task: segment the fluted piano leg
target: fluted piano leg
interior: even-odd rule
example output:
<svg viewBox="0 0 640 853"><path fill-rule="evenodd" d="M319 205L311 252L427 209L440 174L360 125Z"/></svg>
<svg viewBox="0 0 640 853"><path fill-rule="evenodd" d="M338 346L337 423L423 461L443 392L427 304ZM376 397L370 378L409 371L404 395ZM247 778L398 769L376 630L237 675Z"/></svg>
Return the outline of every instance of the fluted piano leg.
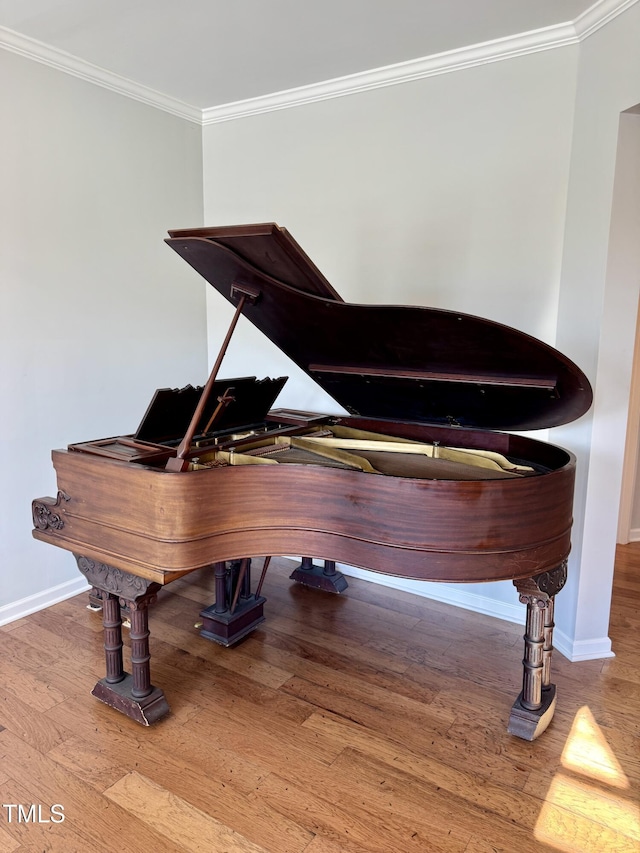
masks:
<svg viewBox="0 0 640 853"><path fill-rule="evenodd" d="M554 571L541 574L529 579L513 581L520 594L520 602L527 604L526 627L524 639L523 678L522 690L512 708L508 728L510 733L527 740L534 740L547 728L554 714L556 701L556 686L551 683L551 662L554 621L554 598L566 581L566 561Z"/></svg>
<svg viewBox="0 0 640 853"><path fill-rule="evenodd" d="M83 556L75 555L80 570L87 579L99 592L102 603L106 676L98 681L92 691L93 696L141 724L149 725L168 713L169 708L162 690L151 685L149 643L148 608L155 599L159 584L137 577L112 566L94 561ZM128 608L131 619L131 659L132 675L126 672L123 665L121 610L123 605Z"/></svg>
<svg viewBox="0 0 640 853"><path fill-rule="evenodd" d="M125 676L123 661L122 620L120 601L118 597L108 592L94 589L102 601L104 644L106 671L105 681L109 684L115 684L121 682Z"/></svg>

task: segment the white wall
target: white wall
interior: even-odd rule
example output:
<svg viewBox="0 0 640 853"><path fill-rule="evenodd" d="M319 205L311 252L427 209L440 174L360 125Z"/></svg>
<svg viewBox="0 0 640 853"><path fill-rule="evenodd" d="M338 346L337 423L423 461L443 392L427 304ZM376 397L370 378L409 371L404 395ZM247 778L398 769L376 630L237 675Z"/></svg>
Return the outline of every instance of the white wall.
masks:
<svg viewBox="0 0 640 853"><path fill-rule="evenodd" d="M557 599L558 646L572 658L608 655L608 619L638 288L618 273L608 254L620 112L640 102L640 4L635 4L581 43L351 96L204 127L204 221L210 225L275 220L289 229L347 300L453 308L505 322L557 345L586 370L597 392L593 412L573 425L551 431L549 439L578 453L578 477L569 585ZM0 510L0 621L18 612L21 598L73 581L76 572L69 556L30 540L30 499L56 490L48 450L69 442L134 429L154 387L203 380L205 371L204 285L161 241L166 229L202 222L201 128L30 61L0 52L0 76L11 83L0 92L3 150L1 169L1 327L3 485ZM225 373L293 374L281 403L328 411L336 407L249 327L241 324L223 369ZM438 587L442 596L514 618L519 615L510 583L467 588ZM210 360L217 350L232 310L211 292L207 295Z"/></svg>
<svg viewBox="0 0 640 853"><path fill-rule="evenodd" d="M558 620L573 641L574 653L589 655L591 651L605 648L607 641L611 588L638 298L638 282L616 274L614 264L607 275L617 145L621 112L640 103L640 7L636 4L581 44L561 289L559 303L557 348L566 351L595 379L595 403L590 416L577 423L554 431L554 440L574 447L579 457L579 481L575 508L574 545L568 589L558 599Z"/></svg>
<svg viewBox="0 0 640 853"><path fill-rule="evenodd" d="M209 224L274 221L288 228L346 301L426 305L464 311L504 322L554 344L555 336L574 109L578 46L572 46L318 103L207 126L204 131L205 221ZM284 357L247 324L237 331L223 373L292 374L280 400L283 404L326 411L336 410L309 378L292 369ZM521 609L512 583L463 587L412 583L405 586L520 620ZM214 293L209 296L210 359L220 343L233 309Z"/></svg>
<svg viewBox="0 0 640 853"><path fill-rule="evenodd" d="M608 280L617 280L619 291L640 294L640 106L633 112L623 113L621 117L616 163L610 244L609 248L607 276ZM632 376L630 380L639 386L632 390L636 396L635 402L631 402L627 432L627 442L633 441L635 446L626 448L623 477L625 503L623 508L621 499L621 517L618 527L618 542L640 541L640 473L638 463L640 459L640 413L637 409L640 398L640 375ZM640 357L639 327L636 321L636 360Z"/></svg>
<svg viewBox="0 0 640 853"><path fill-rule="evenodd" d="M0 624L84 583L70 554L31 540L31 500L56 493L50 450L75 441L134 431L155 388L204 380L206 373L205 287L185 274L184 264L162 242L168 228L202 223L201 127L17 55L0 50L0 103L2 154L0 161L0 439L2 476L0 494Z"/></svg>

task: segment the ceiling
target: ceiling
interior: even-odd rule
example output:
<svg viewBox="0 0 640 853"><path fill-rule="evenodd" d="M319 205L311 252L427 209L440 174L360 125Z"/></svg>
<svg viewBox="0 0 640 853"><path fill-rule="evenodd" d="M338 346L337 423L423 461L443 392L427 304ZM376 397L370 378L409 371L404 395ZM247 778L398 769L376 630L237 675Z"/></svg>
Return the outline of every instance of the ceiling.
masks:
<svg viewBox="0 0 640 853"><path fill-rule="evenodd" d="M595 4L595 0L184 0L181 4L168 0L0 0L0 26L201 110L266 95L573 21Z"/></svg>

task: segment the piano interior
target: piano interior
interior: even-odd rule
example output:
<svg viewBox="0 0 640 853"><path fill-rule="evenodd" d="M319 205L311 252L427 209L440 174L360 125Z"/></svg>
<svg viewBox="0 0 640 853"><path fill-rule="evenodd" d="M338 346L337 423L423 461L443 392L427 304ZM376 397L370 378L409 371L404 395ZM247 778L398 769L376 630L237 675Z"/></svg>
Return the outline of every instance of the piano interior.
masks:
<svg viewBox="0 0 640 853"><path fill-rule="evenodd" d="M508 457L494 450L445 445L437 440L427 442L341 425L339 417L279 409L268 411L287 378L257 380L254 376L219 381L197 430L187 470L193 471L237 465L314 465L405 478L453 480L489 480L527 477L549 470L543 466ZM188 386L182 389L157 389L135 434L72 444L69 449L162 468L183 435L202 393L202 388ZM227 400L222 414L215 414L219 398Z"/></svg>
<svg viewBox="0 0 640 853"><path fill-rule="evenodd" d="M316 465L384 475L425 479L466 480L517 478L535 473L532 466L519 464L496 452L443 446L436 442L430 443L402 439L389 435L337 425L330 422L326 425L316 425L302 431L296 430L296 435L253 431L233 437L220 448L206 450L192 460L190 470L197 470L228 465L277 464Z"/></svg>

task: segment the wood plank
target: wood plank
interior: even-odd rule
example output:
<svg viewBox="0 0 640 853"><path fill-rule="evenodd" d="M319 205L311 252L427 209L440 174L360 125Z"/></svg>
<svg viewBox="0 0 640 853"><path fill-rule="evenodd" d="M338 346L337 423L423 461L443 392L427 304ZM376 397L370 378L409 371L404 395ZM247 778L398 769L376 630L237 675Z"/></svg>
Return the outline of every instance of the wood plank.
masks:
<svg viewBox="0 0 640 853"><path fill-rule="evenodd" d="M111 761L129 770L135 770L256 843L278 853L300 853L310 840L309 834L253 795L258 784L268 773L250 759L239 755L225 730L211 733L195 719L178 723L172 714L152 729L145 729L127 720L124 727L110 709L96 703L95 718L88 718L78 709L71 706L53 709L52 714L72 717L75 729L87 744L93 744L97 750L107 751ZM306 767L314 765L309 759Z"/></svg>
<svg viewBox="0 0 640 853"><path fill-rule="evenodd" d="M12 778L30 794L22 802L28 803L63 804L65 812L65 821L60 824L48 824L50 831L62 827L71 828L85 839L84 849L108 850L115 837L126 838L128 847L142 851L152 846L154 853L175 853L175 847L165 841L161 835L100 795L94 789L49 758L27 745L9 731L0 732L0 761ZM35 824L26 824L31 828Z"/></svg>
<svg viewBox="0 0 640 853"><path fill-rule="evenodd" d="M164 788L136 772L130 772L104 792L106 797L137 817L183 850L198 853L204 849L229 851L227 853L265 853L265 849L251 842L219 821L206 814Z"/></svg>
<svg viewBox="0 0 640 853"><path fill-rule="evenodd" d="M122 778L130 761L116 761L112 755L107 753L103 744L96 743L95 736L90 742L75 735L58 746L51 749L47 752L47 757L65 769L71 774L101 792Z"/></svg>
<svg viewBox="0 0 640 853"><path fill-rule="evenodd" d="M468 853L631 850L638 847L636 813L640 787L638 600L640 545L619 551L620 575L616 567L611 627L616 659L573 664L555 654L552 674L560 695L551 728L533 744L507 735L506 721L521 678L522 627L353 579L345 596L326 595L290 585L291 562L274 559L265 585L267 621L249 638L231 650L203 640L194 628L200 604L213 602L212 572L202 571L164 588L151 615L153 680L165 689L173 712L149 730L134 724L88 695L96 677L102 675L101 614L86 611L86 594L21 620L5 631L10 655L0 658L0 795L4 801L64 802L75 818L64 827L69 837L24 825L14 833L0 820L13 852L112 850L113 831L133 849L177 850L177 843L102 793L137 774L147 780L133 786L160 806L166 796L177 799L181 820L191 809L237 834L240 839L272 853L362 853L453 850ZM586 767L567 763L568 745L577 715L586 705L622 770L627 788L589 777ZM51 843L65 837L63 848Z"/></svg>
<svg viewBox="0 0 640 853"><path fill-rule="evenodd" d="M24 626L2 637L2 654L3 660L11 662L14 666L32 671L39 669L43 666L51 666L56 660L57 656L46 646L38 648L21 640L20 631L30 630Z"/></svg>
<svg viewBox="0 0 640 853"><path fill-rule="evenodd" d="M244 654L245 642L237 648L227 649L215 643L204 641L196 628L187 631L182 627L157 619L155 613L152 628L157 626L162 635L163 641L173 647L187 653L192 658L207 658L214 661L216 666L226 669L267 687L278 688L290 678L293 673L275 664L260 659L255 655Z"/></svg>
<svg viewBox="0 0 640 853"><path fill-rule="evenodd" d="M301 638L326 651L326 655L342 656L347 646L349 659L371 666L375 666L400 674L406 671L410 663L403 654L387 653L378 648L374 649L366 644L367 635L362 638L365 642L351 642L341 634L339 629L326 627L316 628L306 622L286 616L278 610L269 617L269 621L259 639L263 642L270 642L270 638L278 635ZM256 640L255 633L251 640Z"/></svg>
<svg viewBox="0 0 640 853"><path fill-rule="evenodd" d="M8 821L7 812L3 808L3 831L11 840L6 850L17 853L24 850L33 853L47 851L54 853L85 853L89 850L93 853L110 853L109 842L91 838L83 833L82 821L76 819L77 815L65 812L65 820L58 823L43 823L18 821L17 809L13 809L13 821ZM12 780L0 787L0 803L21 804L27 808L33 803L43 803L34 792L38 786L31 780L28 786ZM47 806L60 803L60 799L55 798L47 802ZM45 820L46 809L41 813Z"/></svg>
<svg viewBox="0 0 640 853"><path fill-rule="evenodd" d="M20 842L7 833L5 830L0 827L0 853L15 853L20 846Z"/></svg>
<svg viewBox="0 0 640 853"><path fill-rule="evenodd" d="M63 636L72 637L80 641L90 642L92 635L100 635L102 631L102 612L88 609L88 593L82 593L77 596L58 603L50 607L30 615L29 619L42 626L58 633Z"/></svg>
<svg viewBox="0 0 640 853"><path fill-rule="evenodd" d="M54 621L53 630L40 624L34 619L23 624L13 633L13 637L41 654L44 649L56 661L63 657L73 660L79 666L92 671L103 664L103 656L101 637L93 632L84 635L88 642L79 644L76 637L66 631L66 622ZM38 669L47 661L39 657L38 662Z"/></svg>
<svg viewBox="0 0 640 853"><path fill-rule="evenodd" d="M497 756L480 763L460 753L456 743L449 738L439 739L432 737L420 741L414 740L408 744L399 744L392 742L384 736L329 714L316 714L307 721L304 726L333 736L344 745L345 750L355 750L413 775L419 780L434 784L457 795L468 788L468 794L474 802L486 792L489 805L496 785L496 810L505 790L518 792L523 790L529 775L526 765L517 766L506 763Z"/></svg>
<svg viewBox="0 0 640 853"><path fill-rule="evenodd" d="M0 626L0 631L3 632L8 633L25 624L28 624L28 620L27 617L22 617L24 618L17 619L4 625Z"/></svg>
<svg viewBox="0 0 640 853"><path fill-rule="evenodd" d="M428 850L432 853L463 853L470 836L451 826L445 837L437 837L419 820L408 822L387 812L383 815L376 811L375 805L359 800L357 809L351 799L335 796L334 791L326 789L321 793L308 787L303 788L291 781L272 773L259 785L258 794L275 807L286 812L311 832L319 834L335 843L340 843L345 839L377 853L392 853Z"/></svg>
<svg viewBox="0 0 640 853"><path fill-rule="evenodd" d="M0 683L5 691L35 711L44 711L64 701L67 697L48 683L40 680L32 674L0 656Z"/></svg>
<svg viewBox="0 0 640 853"><path fill-rule="evenodd" d="M554 780L548 793L533 833L537 839L562 850L578 850L582 853L600 853L604 851L618 853L636 853L640 847L640 817L637 803L622 797L612 796L610 792L603 792L584 782L558 775Z"/></svg>
<svg viewBox="0 0 640 853"><path fill-rule="evenodd" d="M358 684L357 679L338 685L334 679L326 686L304 678L294 677L281 689L311 704L321 711L329 711L375 731L386 733L387 737L396 742L415 737L418 732L423 738L433 735L444 736L455 720L455 713L419 703L396 694L388 694L382 689L367 685ZM392 726L389 717L391 712L393 716Z"/></svg>
<svg viewBox="0 0 640 853"><path fill-rule="evenodd" d="M541 804L532 799L524 803L520 793L494 785L487 797L483 796L488 785L479 786L474 796L473 774L468 772L466 780L459 773L454 786L444 787L438 778L427 780L416 778L414 773L356 750L345 750L332 766L332 770L348 779L350 788L354 792L360 788L368 791L367 805L387 820L388 813L397 816L405 825L412 825L425 838L447 840L453 826L469 839L472 834L483 833L486 838L500 838L510 834L514 849L528 853L538 853L531 840L530 831L535 824ZM424 802L430 802L429 810L423 809Z"/></svg>
<svg viewBox="0 0 640 853"><path fill-rule="evenodd" d="M68 739L72 736L72 732L63 725L59 725L53 722L42 713L37 711L0 687L0 727L8 729L28 744L41 752L46 752ZM3 773L0 769L0 781Z"/></svg>
<svg viewBox="0 0 640 853"><path fill-rule="evenodd" d="M397 673L394 668L390 673L384 666L384 662L376 659L375 655L370 653L356 660L349 654L328 653L327 649L309 641L306 635L302 637L297 634L283 634L270 630L255 638L248 638L243 647L247 652L273 663L289 671L289 677L296 675L311 680L323 682L328 678L357 679L362 682L419 702L423 704L430 704L436 695L436 691L409 678L406 673Z"/></svg>

